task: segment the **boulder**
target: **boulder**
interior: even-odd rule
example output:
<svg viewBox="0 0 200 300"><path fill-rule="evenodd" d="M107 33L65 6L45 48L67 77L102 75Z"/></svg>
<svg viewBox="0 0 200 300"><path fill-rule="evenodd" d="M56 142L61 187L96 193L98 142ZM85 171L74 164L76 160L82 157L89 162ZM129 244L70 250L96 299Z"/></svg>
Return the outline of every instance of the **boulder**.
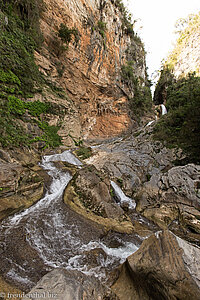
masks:
<svg viewBox="0 0 200 300"><path fill-rule="evenodd" d="M38 283L22 300L41 298L45 300L49 299L60 300L94 300L101 300L105 299L110 300L116 300L119 298L107 287L102 285L95 277L87 276L82 273L78 271L73 270L55 269L44 276Z"/></svg>
<svg viewBox="0 0 200 300"><path fill-rule="evenodd" d="M129 218L115 201L112 194L112 191L109 179L103 173L99 171L93 166L87 166L77 171L72 180L67 187L64 193L64 202L68 205L74 210L85 217L103 226L108 230L112 229L120 232L124 232L131 233L133 229L132 221Z"/></svg>
<svg viewBox="0 0 200 300"><path fill-rule="evenodd" d="M122 272L117 282L114 284L113 289L120 298L122 300L128 299L141 300L139 299L148 300L189 300L196 300L200 299L200 264L199 260L200 254L200 249L174 235L171 231L166 230L164 231L160 231L144 240L139 250L129 257L123 267ZM124 283L127 282L128 286Z"/></svg>

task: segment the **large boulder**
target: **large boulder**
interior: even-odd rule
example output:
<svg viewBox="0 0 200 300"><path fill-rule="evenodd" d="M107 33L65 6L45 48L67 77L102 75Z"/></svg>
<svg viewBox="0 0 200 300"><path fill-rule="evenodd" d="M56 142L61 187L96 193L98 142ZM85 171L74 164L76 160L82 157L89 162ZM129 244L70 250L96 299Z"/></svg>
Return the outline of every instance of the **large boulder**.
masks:
<svg viewBox="0 0 200 300"><path fill-rule="evenodd" d="M102 285L95 277L87 276L82 273L78 271L70 270L59 269L55 269L44 276L38 283L22 300L41 298L45 300L49 299L60 300L96 300L104 300L102 299L111 300L117 300L118 298L109 288Z"/></svg>
<svg viewBox="0 0 200 300"><path fill-rule="evenodd" d="M72 180L67 187L64 193L64 202L68 205L74 210L78 213L91 220L101 225L107 230L111 229L116 231L121 232L131 233L133 229L132 223L128 216L124 213L123 209L116 203L112 194L112 188L109 180L107 176L101 172L97 170L94 166L86 166L81 169L74 175Z"/></svg>
<svg viewBox="0 0 200 300"><path fill-rule="evenodd" d="M39 166L32 164L31 166L21 162L11 159L8 153L6 157L6 152L0 151L5 155L1 155L2 159L0 161L0 220L22 209L27 208L37 201L42 197L44 191L43 186L43 179L41 175L41 169Z"/></svg>
<svg viewBox="0 0 200 300"><path fill-rule="evenodd" d="M120 298L122 300L128 299L143 300L196 300L200 299L200 264L199 260L200 254L200 248L196 247L189 243L179 238L169 231L165 230L156 233L143 242L139 250L129 257L123 267L121 275L116 283L114 284L113 289Z"/></svg>

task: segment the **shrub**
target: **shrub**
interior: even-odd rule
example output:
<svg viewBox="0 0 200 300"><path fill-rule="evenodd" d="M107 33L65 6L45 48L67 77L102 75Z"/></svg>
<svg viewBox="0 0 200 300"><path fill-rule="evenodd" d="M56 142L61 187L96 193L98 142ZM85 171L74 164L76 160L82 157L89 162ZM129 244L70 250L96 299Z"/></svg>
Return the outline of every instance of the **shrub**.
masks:
<svg viewBox="0 0 200 300"><path fill-rule="evenodd" d="M23 115L25 112L25 108L24 103L21 99L17 98L14 96L8 96L8 112L9 112L15 115Z"/></svg>
<svg viewBox="0 0 200 300"><path fill-rule="evenodd" d="M68 28L65 24L61 23L60 27L58 31L58 35L61 39L62 41L68 45L72 40L73 36L74 36L75 45L77 46L80 39L80 35L78 29L76 28L71 28L73 29Z"/></svg>
<svg viewBox="0 0 200 300"><path fill-rule="evenodd" d="M33 116L37 116L39 117L42 113L46 113L50 111L50 109L51 105L48 103L41 102L37 100L37 101L32 102L28 102L24 103L24 106L27 110L28 108L29 113Z"/></svg>
<svg viewBox="0 0 200 300"><path fill-rule="evenodd" d="M81 146L78 150L75 151L77 152L75 152L77 156L84 160L85 159L89 158L92 154L92 151L90 147L86 147Z"/></svg>

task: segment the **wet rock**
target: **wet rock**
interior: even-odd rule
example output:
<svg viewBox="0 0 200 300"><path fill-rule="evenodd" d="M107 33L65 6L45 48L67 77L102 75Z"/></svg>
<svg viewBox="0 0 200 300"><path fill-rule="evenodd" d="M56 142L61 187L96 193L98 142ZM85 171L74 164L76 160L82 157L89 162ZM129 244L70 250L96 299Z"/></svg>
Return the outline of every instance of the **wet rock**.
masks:
<svg viewBox="0 0 200 300"><path fill-rule="evenodd" d="M104 225L107 229L111 229L119 230L123 232L127 231L131 232L132 228L132 224L129 218L125 215L123 210L116 204L111 194L111 188L109 179L103 173L99 171L93 166L88 166L78 171L74 176L71 182L66 189L64 195L64 200L66 204L70 205L70 207L79 213L83 214L87 218L91 219L99 224Z"/></svg>
<svg viewBox="0 0 200 300"><path fill-rule="evenodd" d="M180 236L185 238L192 242L196 243L200 241L200 211L199 213L200 205L199 185L200 179L200 166L189 164L188 165L171 168L167 173L152 176L149 182L145 183L141 190L137 194L138 203L137 204L137 211L141 212L146 217L153 221L163 228L170 227L172 231L173 231Z"/></svg>
<svg viewBox="0 0 200 300"><path fill-rule="evenodd" d="M103 249L99 248L95 248L84 252L82 257L81 258L81 264L84 265L88 265L89 262L89 270L90 268L94 268L98 265L100 265L100 261L106 261L107 257L107 255Z"/></svg>
<svg viewBox="0 0 200 300"><path fill-rule="evenodd" d="M55 269L44 276L38 283L22 300L29 299L35 299L34 295L39 295L43 298L41 299L68 300L72 299L77 300L83 300L81 299L90 300L101 300L105 299L110 300L117 300L118 298L109 288L100 284L98 280L93 277L87 276L77 271L71 270Z"/></svg>
<svg viewBox="0 0 200 300"><path fill-rule="evenodd" d="M7 217L7 216L30 206L41 198L43 194L43 180L38 171L31 170L31 169L23 166L19 163L15 162L0 162L0 199L1 197L0 206L0 219Z"/></svg>
<svg viewBox="0 0 200 300"><path fill-rule="evenodd" d="M166 300L178 300L176 299L187 300L189 299L194 300L200 299L200 266L199 261L200 249L181 239L174 235L169 230L158 232L143 242L139 250L129 257L123 268L120 276L117 282L113 285L113 289L117 294L121 300L130 299L141 300L139 299Z"/></svg>

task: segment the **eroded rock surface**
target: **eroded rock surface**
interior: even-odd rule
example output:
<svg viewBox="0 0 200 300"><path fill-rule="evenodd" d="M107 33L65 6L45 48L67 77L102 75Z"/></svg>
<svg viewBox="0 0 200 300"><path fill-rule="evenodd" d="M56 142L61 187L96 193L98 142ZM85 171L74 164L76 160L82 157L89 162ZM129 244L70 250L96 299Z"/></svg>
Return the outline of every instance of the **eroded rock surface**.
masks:
<svg viewBox="0 0 200 300"><path fill-rule="evenodd" d="M150 181L146 183L138 193L138 201L137 210L143 213L148 218L152 220L162 227L169 227L180 236L194 242L200 242L200 215L199 211L200 207L200 166L192 164L187 164L189 165L174 167L164 174L157 174L152 176Z"/></svg>
<svg viewBox="0 0 200 300"><path fill-rule="evenodd" d="M47 273L38 283L22 300L29 299L33 299L35 295L40 295L42 299L69 300L73 299L74 300L80 300L84 299L87 300L101 300L105 299L110 300L115 300L119 299L110 289L102 285L98 280L93 277L87 276L77 271L58 269L51 272Z"/></svg>
<svg viewBox="0 0 200 300"><path fill-rule="evenodd" d="M144 127L135 133L133 132L130 136L123 139L112 141L93 148L94 155L85 162L95 165L97 169L101 170L111 176L114 180L121 179L123 182L123 190L130 196L134 196L134 194L143 183L149 180L152 176L172 167L174 160L182 156L181 150L168 149L160 142L152 140L152 133L153 127Z"/></svg>
<svg viewBox="0 0 200 300"><path fill-rule="evenodd" d="M43 179L41 175L41 168L37 166L38 158L36 154L34 157L33 153L26 154L21 151L15 151L18 153L9 153L1 149L0 170L0 220L14 213L30 206L41 198L44 192Z"/></svg>
<svg viewBox="0 0 200 300"><path fill-rule="evenodd" d="M50 81L52 84L57 85L65 91L68 97L63 101L61 97L54 97L53 102L62 103L67 110L64 114L60 131L59 132L62 137L65 144L69 146L68 132L76 137L83 136L86 138L91 138L116 136L130 129L132 125L132 121L129 115L128 97L133 97L133 88L125 81L121 79L122 68L129 60L133 65L133 72L135 77L142 79L145 84L147 79L145 59L143 46L139 39L135 37L135 33L128 34L128 29L124 28L125 25L122 4L114 1L93 1L78 0L69 2L61 0L45 0L46 9L43 12L40 24L44 37L44 47L35 53L36 60L40 70ZM64 51L64 47L58 33L61 23L65 24L70 29L75 28L77 32L76 41L73 36L71 41L67 46L67 51ZM48 92L43 98L51 101L52 96ZM71 107L68 108L66 104L71 99ZM60 120L54 122L58 125ZM50 115L52 123L53 118Z"/></svg>
<svg viewBox="0 0 200 300"><path fill-rule="evenodd" d="M120 185L125 193L132 198L136 200L137 204L136 210L141 214L154 222L162 228L169 228L177 235L192 242L199 243L200 237L199 233L200 225L200 216L199 212L200 204L200 196L199 192L200 184L200 167L193 164L175 167L173 163L184 159L184 155L180 149L168 149L160 142L153 140L152 135L153 125L141 128L138 132L132 134L127 138L112 141L92 148L94 155L86 161L94 165L105 174L109 174L110 178Z"/></svg>

